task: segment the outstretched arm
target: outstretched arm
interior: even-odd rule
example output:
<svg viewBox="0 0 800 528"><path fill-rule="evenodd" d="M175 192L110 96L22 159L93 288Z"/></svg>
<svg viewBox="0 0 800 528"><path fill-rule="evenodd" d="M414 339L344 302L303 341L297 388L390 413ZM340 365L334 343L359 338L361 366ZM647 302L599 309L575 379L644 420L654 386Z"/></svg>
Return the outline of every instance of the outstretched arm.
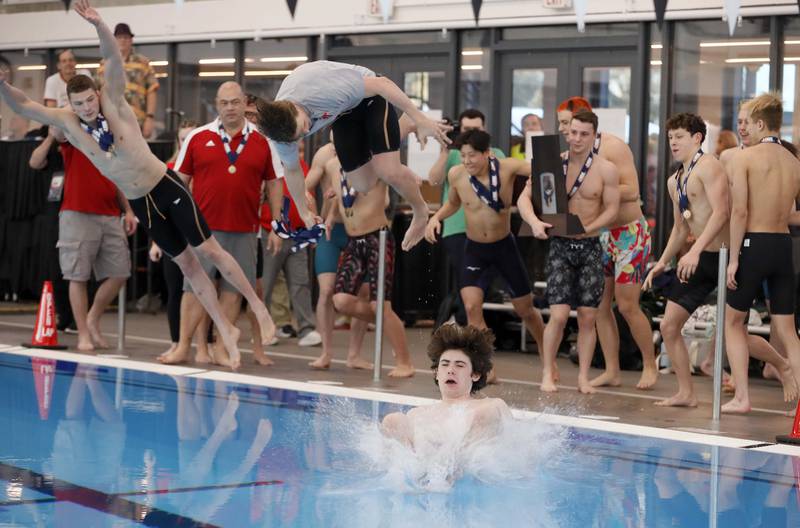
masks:
<svg viewBox="0 0 800 528"><path fill-rule="evenodd" d="M0 67L0 98L6 102L13 112L25 117L43 124L61 127L65 125L66 116L72 113L68 110L52 108L46 107L33 101L22 91L8 84L7 79L10 73L6 70Z"/></svg>
<svg viewBox="0 0 800 528"><path fill-rule="evenodd" d="M102 19L96 10L90 5L89 0L77 0L74 8L77 13L95 27L100 41L100 50L105 62L104 79L104 89L106 94L116 106L125 102L124 95L126 80L122 58L116 40L107 24Z"/></svg>

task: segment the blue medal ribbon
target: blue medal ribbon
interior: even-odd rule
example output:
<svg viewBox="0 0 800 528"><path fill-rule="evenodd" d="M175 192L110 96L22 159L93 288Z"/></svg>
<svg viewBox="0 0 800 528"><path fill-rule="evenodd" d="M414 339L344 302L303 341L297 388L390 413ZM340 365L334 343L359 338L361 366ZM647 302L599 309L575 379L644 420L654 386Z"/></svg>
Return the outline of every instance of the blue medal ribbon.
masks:
<svg viewBox="0 0 800 528"><path fill-rule="evenodd" d="M293 230L290 223L289 214L291 203L288 197L284 197L280 221L274 219L271 224L273 231L281 238L285 240L292 240L294 244L291 249L292 254L308 246L317 244L324 235L326 228L325 223L320 223L315 225L310 228L301 228Z"/></svg>
<svg viewBox="0 0 800 528"><path fill-rule="evenodd" d="M770 143L781 144L781 140L779 137L775 136L766 136L760 140L760 143Z"/></svg>
<svg viewBox="0 0 800 528"><path fill-rule="evenodd" d="M88 133L98 144L103 152L113 152L114 137L112 132L111 132L106 119L100 112L96 118L95 127L93 127L81 120L80 123L84 131Z"/></svg>
<svg viewBox="0 0 800 528"><path fill-rule="evenodd" d="M496 212L500 212L505 206L502 200L499 196L500 182L499 172L500 164L496 157L492 156L489 159L489 190L474 176L470 175L469 181L475 193L482 201Z"/></svg>
<svg viewBox="0 0 800 528"><path fill-rule="evenodd" d="M694 156L686 172L686 176L681 185L681 177L683 173L683 166L682 164L676 175L676 183L677 187L678 203L682 216L687 219L691 216L691 212L687 217L687 211L689 211L689 203L687 189L688 181L691 173L696 164L703 155L702 149L699 149Z"/></svg>
<svg viewBox="0 0 800 528"><path fill-rule="evenodd" d="M577 193L593 163L594 150L591 150L588 155L582 167L580 172L568 194L568 200L572 198ZM565 177L567 179L569 162L569 150L566 157L563 160L563 172Z"/></svg>
<svg viewBox="0 0 800 528"><path fill-rule="evenodd" d="M340 169L341 176L340 180L342 195L342 201L347 217L352 216L352 208L357 197L357 192L354 188L350 187L345 175L344 171Z"/></svg>
<svg viewBox="0 0 800 528"><path fill-rule="evenodd" d="M235 152L231 151L230 144L232 140L225 130L221 120L218 127L220 136L223 143L223 147L228 158L231 166L234 166L239 156L243 150L249 138L250 131L248 123L245 123L242 133L242 139Z"/></svg>

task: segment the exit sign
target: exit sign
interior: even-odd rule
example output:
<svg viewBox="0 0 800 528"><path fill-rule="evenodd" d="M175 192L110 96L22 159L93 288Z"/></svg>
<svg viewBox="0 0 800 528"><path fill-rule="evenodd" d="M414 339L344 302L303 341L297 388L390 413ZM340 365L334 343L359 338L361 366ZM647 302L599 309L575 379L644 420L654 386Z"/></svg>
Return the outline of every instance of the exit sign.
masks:
<svg viewBox="0 0 800 528"><path fill-rule="evenodd" d="M543 4L545 8L556 9L565 9L571 7L571 0L543 0Z"/></svg>

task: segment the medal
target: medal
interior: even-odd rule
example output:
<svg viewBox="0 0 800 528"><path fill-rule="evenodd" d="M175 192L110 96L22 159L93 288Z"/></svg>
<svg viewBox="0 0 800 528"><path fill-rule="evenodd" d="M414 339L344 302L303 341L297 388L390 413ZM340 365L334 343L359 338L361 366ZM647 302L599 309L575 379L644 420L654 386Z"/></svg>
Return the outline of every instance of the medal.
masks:
<svg viewBox="0 0 800 528"><path fill-rule="evenodd" d="M773 136L766 136L760 140L760 143L770 143L781 144L781 140L779 137Z"/></svg>
<svg viewBox="0 0 800 528"><path fill-rule="evenodd" d="M222 140L224 150L229 160L230 164L227 171L231 174L235 174L237 170L235 166L234 166L239 156L243 150L248 140L250 132L249 123L246 121L242 133L242 138L235 152L231 152L230 144L232 140L225 130L221 120L218 125L219 134Z"/></svg>
<svg viewBox="0 0 800 528"><path fill-rule="evenodd" d="M496 212L500 212L505 207L503 202L499 196L500 181L499 176L500 165L498 160L493 156L489 158L489 190L474 176L470 175L470 183L475 193L482 201Z"/></svg>
<svg viewBox="0 0 800 528"><path fill-rule="evenodd" d="M106 152L106 158L110 159L114 154L114 137L112 132L111 132L107 121L103 115L99 113L96 119L96 127L92 127L81 120L80 124L84 131L88 133L98 144L102 151Z"/></svg>
<svg viewBox="0 0 800 528"><path fill-rule="evenodd" d="M696 164L703 155L702 149L699 149L693 157L686 172L686 176L681 187L681 176L683 172L683 164L676 175L678 203L679 208L684 219L689 220L691 217L691 212L689 209L689 203L687 189L688 181L691 173Z"/></svg>
<svg viewBox="0 0 800 528"><path fill-rule="evenodd" d="M589 153L585 161L577 178L568 194L568 200L572 198L578 191L588 173L593 162L594 151L592 149ZM569 161L569 151L563 161L563 171L565 178L567 177Z"/></svg>

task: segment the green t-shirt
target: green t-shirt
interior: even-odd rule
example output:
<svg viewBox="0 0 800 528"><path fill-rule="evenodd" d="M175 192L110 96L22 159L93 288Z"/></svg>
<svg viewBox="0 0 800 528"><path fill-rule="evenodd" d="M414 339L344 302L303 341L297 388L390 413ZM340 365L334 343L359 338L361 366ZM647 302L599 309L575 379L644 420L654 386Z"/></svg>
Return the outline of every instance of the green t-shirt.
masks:
<svg viewBox="0 0 800 528"><path fill-rule="evenodd" d="M444 225L442 231L442 237L445 237L466 232L466 226L463 208L460 208L454 215L444 220ZM451 168L462 164L460 151L456 149L452 149L448 156L445 169L445 176L442 193L442 204L448 200L449 190L449 183L447 177ZM504 159L506 156L499 148L492 148L493 155L499 159Z"/></svg>

